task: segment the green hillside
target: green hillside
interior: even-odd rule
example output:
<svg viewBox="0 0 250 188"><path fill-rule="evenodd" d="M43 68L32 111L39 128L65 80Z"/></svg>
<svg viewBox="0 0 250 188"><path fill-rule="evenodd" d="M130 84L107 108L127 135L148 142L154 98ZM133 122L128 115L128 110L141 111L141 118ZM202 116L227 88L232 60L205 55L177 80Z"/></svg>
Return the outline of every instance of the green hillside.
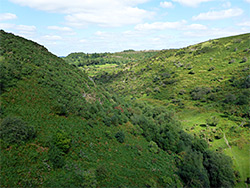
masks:
<svg viewBox="0 0 250 188"><path fill-rule="evenodd" d="M101 69L92 77L96 82L110 88L121 96L136 101L146 102L154 106L162 106L167 109L175 111L178 119L182 122L182 126L185 131L199 138L206 140L211 149L222 152L232 157L235 168L241 173L241 182L237 186L244 186L244 182L250 175L249 148L250 134L249 129L250 107L250 88L250 33L241 35L218 39L208 41L181 49L163 50L153 57L149 59L134 63L127 63L125 67L109 70Z"/></svg>
<svg viewBox="0 0 250 188"><path fill-rule="evenodd" d="M67 63L75 65L80 68L81 68L88 72L88 75L92 76L96 74L102 70L105 70L109 72L112 71L112 68L121 69L125 68L124 67L127 63L136 62L140 61L145 60L157 54L160 51L154 51L152 50L144 51L125 50L121 52L111 53L100 53L86 54L81 52L69 54L67 57L63 58Z"/></svg>
<svg viewBox="0 0 250 188"><path fill-rule="evenodd" d="M47 49L36 43L0 30L0 62L1 110L0 122L1 170L0 181L1 187L233 187L239 179L239 172L233 170L232 160L220 152L212 151L204 140L188 134L182 130L181 124L174 112L160 105L153 106L141 100L131 102L116 96L109 87L103 87L98 85L82 70L49 53ZM152 98L152 103L157 103L156 99Z"/></svg>

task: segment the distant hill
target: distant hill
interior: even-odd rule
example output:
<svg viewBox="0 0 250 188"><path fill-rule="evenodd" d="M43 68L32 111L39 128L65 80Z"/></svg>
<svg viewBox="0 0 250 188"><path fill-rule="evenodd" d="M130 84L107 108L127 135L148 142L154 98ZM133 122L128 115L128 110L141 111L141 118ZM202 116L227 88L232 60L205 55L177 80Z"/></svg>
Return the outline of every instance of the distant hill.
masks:
<svg viewBox="0 0 250 188"><path fill-rule="evenodd" d="M205 139L213 150L217 150L231 156L234 160L235 169L239 170L241 174L241 186L244 186L244 181L250 176L249 172L250 164L242 161L249 161L249 153L248 153L250 137L249 127L250 109L250 101L250 33L236 36L216 39L179 49L162 50L157 54L147 59L135 62L131 61L122 67L112 67L105 65L96 68L90 67L85 67L85 71L91 75L96 82L110 88L120 96L130 99L148 103L154 106L162 106L167 109L177 112L178 119L181 120L183 128L187 132L200 138ZM226 137L229 141L231 147L228 147ZM207 126L209 124L214 126Z"/></svg>
<svg viewBox="0 0 250 188"><path fill-rule="evenodd" d="M188 134L182 130L181 125L173 112L161 106L154 106L140 101L134 102L127 101L117 96L107 87L105 88L96 84L84 71L68 63L52 54L41 45L1 30L0 35L0 84L1 88L0 145L1 149L0 158L1 169L0 181L1 187L232 187L239 178L239 172L232 169L232 160L219 152L212 151L204 140Z"/></svg>

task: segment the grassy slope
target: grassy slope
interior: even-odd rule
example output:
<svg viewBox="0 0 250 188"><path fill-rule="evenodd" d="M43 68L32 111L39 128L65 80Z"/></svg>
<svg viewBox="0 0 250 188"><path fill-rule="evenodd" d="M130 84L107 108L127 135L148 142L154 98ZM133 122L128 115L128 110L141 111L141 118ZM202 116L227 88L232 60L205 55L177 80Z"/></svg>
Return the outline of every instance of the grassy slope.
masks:
<svg viewBox="0 0 250 188"><path fill-rule="evenodd" d="M114 113L114 107L121 106L126 110L125 104L118 102L116 98L95 85L83 72L53 55L43 47L31 41L1 31L1 56L0 60L1 66L1 123L7 116L20 118L36 130L36 137L17 143L10 144L1 139L1 172L0 181L2 187L27 187L31 186L42 187L76 187L83 186L116 187L120 186L141 187L147 184L161 186L159 181L162 176L178 181L174 160L174 156L161 151L157 155L148 151L148 143L142 135L135 136L130 133L131 125L127 124L107 127L101 120L108 115ZM62 141L66 145L70 139L70 147L68 151L54 156L54 160L59 160L60 156L65 161L63 167L58 168L54 167L49 153L55 139L63 133ZM124 143L119 143L114 136L121 129L126 135Z"/></svg>
<svg viewBox="0 0 250 188"><path fill-rule="evenodd" d="M176 50L165 50L146 61L127 64L123 71L113 69L110 74L99 72L94 78L110 87L122 96L129 98L147 101L153 105L165 106L167 108L176 110L183 127L187 131L207 140L212 149L222 151L233 158L236 169L240 171L243 180L250 176L249 171L250 167L249 160L241 160L244 159L249 159L249 141L250 136L249 127L238 126L248 121L249 115L249 87L231 86L237 82L239 83L248 78L250 67L249 51L250 34L242 35L212 40L185 48ZM213 91L208 94L201 95L201 99L192 100L191 92L197 87L207 87ZM219 118L219 124L215 127L203 127L199 124L206 124L206 120L212 116ZM215 136L224 133L233 149L229 149L223 137L215 140ZM234 96L231 103L227 104L223 102L229 93ZM235 101L242 99L244 96L247 101L242 105L237 105ZM246 59L245 63L242 59Z"/></svg>

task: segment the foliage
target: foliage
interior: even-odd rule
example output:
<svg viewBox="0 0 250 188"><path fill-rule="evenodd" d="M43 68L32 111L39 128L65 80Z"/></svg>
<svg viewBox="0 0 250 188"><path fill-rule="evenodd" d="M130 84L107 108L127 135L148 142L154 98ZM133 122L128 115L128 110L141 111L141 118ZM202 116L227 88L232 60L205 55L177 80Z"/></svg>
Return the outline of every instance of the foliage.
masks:
<svg viewBox="0 0 250 188"><path fill-rule="evenodd" d="M219 119L215 116L213 116L208 119L206 119L206 124L210 126L215 126L219 123Z"/></svg>
<svg viewBox="0 0 250 188"><path fill-rule="evenodd" d="M115 134L115 138L116 138L118 142L123 143L125 140L125 135L123 131L119 131Z"/></svg>
<svg viewBox="0 0 250 188"><path fill-rule="evenodd" d="M158 145L153 141L150 141L148 147L149 147L149 151L153 153L158 153L159 151Z"/></svg>
<svg viewBox="0 0 250 188"><path fill-rule="evenodd" d="M209 151L207 151L204 156L204 165L206 169L207 169L211 187L233 187L234 183L235 185L235 180L234 173L232 167L232 162L229 157L226 156L220 153L216 153Z"/></svg>
<svg viewBox="0 0 250 188"><path fill-rule="evenodd" d="M8 116L2 120L0 130L0 137L6 142L11 144L16 143L20 143L24 141L26 141L35 137L36 136L36 132L33 127L29 126L21 119L17 117Z"/></svg>
<svg viewBox="0 0 250 188"><path fill-rule="evenodd" d="M67 153L69 149L71 144L71 140L67 134L66 132L59 130L58 130L53 139L53 144L57 147L63 151L61 152Z"/></svg>
<svg viewBox="0 0 250 188"><path fill-rule="evenodd" d="M49 160L52 164L54 168L60 168L64 166L65 164L64 154L62 150L56 146L55 145L51 145L51 146L48 152L48 158Z"/></svg>

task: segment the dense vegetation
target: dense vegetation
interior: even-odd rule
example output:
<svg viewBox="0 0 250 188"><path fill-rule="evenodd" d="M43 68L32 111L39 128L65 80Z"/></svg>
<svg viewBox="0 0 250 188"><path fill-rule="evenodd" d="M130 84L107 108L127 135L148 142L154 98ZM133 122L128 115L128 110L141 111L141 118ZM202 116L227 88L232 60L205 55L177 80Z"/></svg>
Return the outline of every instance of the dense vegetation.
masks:
<svg viewBox="0 0 250 188"><path fill-rule="evenodd" d="M158 51L142 51L126 50L122 51L124 52L108 53L100 53L86 54L81 52L68 54L68 56L63 58L67 63L72 64L88 72L88 75L92 76L99 72L101 70L105 70L109 73L112 68L117 68L122 69L127 63L136 62L148 59L158 53Z"/></svg>
<svg viewBox="0 0 250 188"><path fill-rule="evenodd" d="M0 48L1 120L0 134L1 152L1 174L0 179L1 187L233 187L239 174L238 172L233 170L233 164L231 159L220 152L212 151L205 140L186 133L182 128L181 123L173 111L161 105L152 105L145 101L139 100L133 102L125 100L118 96L108 87L104 88L98 85L82 70L49 53L44 47L38 44L5 32L1 30L0 35L1 44ZM212 127L216 126L216 117L208 121L208 125Z"/></svg>
<svg viewBox="0 0 250 188"><path fill-rule="evenodd" d="M141 51L127 50L122 51L124 52L108 53L98 53L86 54L81 52L69 54L67 57L63 58L65 61L71 64L75 64L76 66L81 67L93 65L115 64L118 65L125 64L131 62L135 62L140 60L149 58L153 56L159 52L157 51Z"/></svg>
<svg viewBox="0 0 250 188"><path fill-rule="evenodd" d="M120 97L124 97L133 101L144 101L153 106L162 106L166 109L175 111L177 119L181 120L183 129L196 137L206 140L212 150L216 150L232 157L235 170L239 171L240 177L236 186L245 186L244 183L250 175L249 152L249 141L250 135L249 128L250 108L249 110L250 82L250 62L249 58L250 52L249 46L250 40L250 33L236 36L212 40L180 49L163 50L147 60L127 63L124 67L107 67L104 65L95 72L92 66L85 67L85 71L100 85L109 88L114 92L118 93Z"/></svg>

